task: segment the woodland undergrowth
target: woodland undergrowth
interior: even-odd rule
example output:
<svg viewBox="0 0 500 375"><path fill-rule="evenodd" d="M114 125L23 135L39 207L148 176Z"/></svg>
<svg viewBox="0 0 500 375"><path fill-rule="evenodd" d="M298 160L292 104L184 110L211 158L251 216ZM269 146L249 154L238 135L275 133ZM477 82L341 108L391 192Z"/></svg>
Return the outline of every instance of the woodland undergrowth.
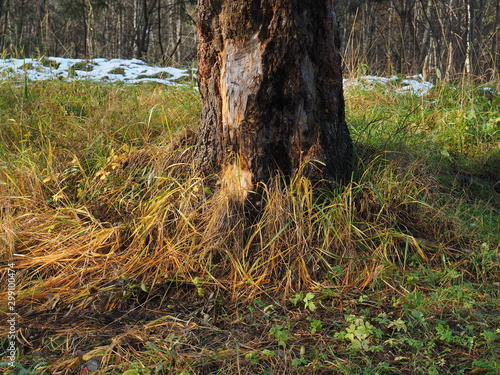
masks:
<svg viewBox="0 0 500 375"><path fill-rule="evenodd" d="M316 190L299 172L287 179L277 175L262 191L263 211L256 220L248 221L242 205L210 183L217 176L201 177L192 161L201 101L193 88L54 81L19 84L2 80L0 87L0 244L2 264L13 264L16 271L16 302L19 369L35 373L76 373L82 370L126 374L343 373L495 373L500 353L499 309L500 187L500 99L498 83L479 86L469 82L439 82L426 97L394 93L385 86L370 89L352 88L346 92L347 118L356 147L355 170L348 184L333 191ZM6 313L7 291L1 290L1 310Z"/></svg>

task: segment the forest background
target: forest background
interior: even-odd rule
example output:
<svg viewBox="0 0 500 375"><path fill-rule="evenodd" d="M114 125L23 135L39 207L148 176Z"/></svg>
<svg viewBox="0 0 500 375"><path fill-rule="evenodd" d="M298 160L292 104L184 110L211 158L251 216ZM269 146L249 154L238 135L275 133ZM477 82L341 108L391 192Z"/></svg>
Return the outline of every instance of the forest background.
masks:
<svg viewBox="0 0 500 375"><path fill-rule="evenodd" d="M424 77L451 79L464 75L479 77L488 80L497 78L500 67L500 0L335 0L338 19L341 25L342 51L346 72L360 72L382 75L423 73ZM52 56L78 58L139 58L149 63L163 65L194 65L196 57L195 0L0 0L0 49L8 57L29 57Z"/></svg>

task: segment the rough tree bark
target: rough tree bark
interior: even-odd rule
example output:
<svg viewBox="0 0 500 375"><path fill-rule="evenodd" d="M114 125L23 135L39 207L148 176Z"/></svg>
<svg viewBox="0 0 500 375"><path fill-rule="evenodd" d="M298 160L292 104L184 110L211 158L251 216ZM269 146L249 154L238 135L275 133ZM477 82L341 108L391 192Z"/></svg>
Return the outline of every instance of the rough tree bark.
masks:
<svg viewBox="0 0 500 375"><path fill-rule="evenodd" d="M306 176L314 183L323 180L337 180L347 177L351 171L352 144L345 120L342 82L339 32L332 0L199 0L198 17L198 80L203 103L202 118L196 157L202 171L206 173L220 172L222 185L232 190L246 192L255 188L261 182L267 183L277 170L289 176L303 164Z"/></svg>

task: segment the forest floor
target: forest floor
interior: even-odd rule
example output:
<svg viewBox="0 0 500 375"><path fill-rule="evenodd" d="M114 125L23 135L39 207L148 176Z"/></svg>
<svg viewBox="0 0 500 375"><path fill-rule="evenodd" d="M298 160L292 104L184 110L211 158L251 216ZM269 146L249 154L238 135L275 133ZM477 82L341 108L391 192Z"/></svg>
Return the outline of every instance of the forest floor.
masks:
<svg viewBox="0 0 500 375"><path fill-rule="evenodd" d="M299 172L287 184L278 176L265 195L266 207L258 221L248 225L240 210L196 173L192 153L200 111L199 93L190 86L168 86L158 82L127 83L58 79L35 81L19 74L0 81L0 253L2 264L0 302L2 324L0 369L6 374L496 374L500 371L500 93L499 83L438 82L416 96L403 77L388 80L365 77L345 91L347 119L356 148L356 167L350 182L336 191L317 194Z"/></svg>

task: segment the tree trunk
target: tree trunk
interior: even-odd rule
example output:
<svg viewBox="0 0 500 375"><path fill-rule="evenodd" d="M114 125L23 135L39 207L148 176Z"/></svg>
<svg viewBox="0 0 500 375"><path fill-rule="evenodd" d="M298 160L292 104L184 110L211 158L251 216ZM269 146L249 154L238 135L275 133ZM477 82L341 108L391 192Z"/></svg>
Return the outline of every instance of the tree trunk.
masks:
<svg viewBox="0 0 500 375"><path fill-rule="evenodd" d="M472 54L473 32L473 10L471 0L468 0L466 4L467 13L466 14L466 45L465 60L464 65L465 75L469 77L472 73Z"/></svg>
<svg viewBox="0 0 500 375"><path fill-rule="evenodd" d="M499 77L500 63L499 54L497 50L497 46L499 43L499 39L500 32L498 31L499 27L500 15L500 1L498 0L496 1L495 20L493 26L494 33L493 36L493 40L491 46L491 64L493 72L492 80Z"/></svg>
<svg viewBox="0 0 500 375"><path fill-rule="evenodd" d="M94 15L93 6L90 0L85 0L86 14L84 14L85 26L85 52L86 58L90 59L95 57L94 44Z"/></svg>
<svg viewBox="0 0 500 375"><path fill-rule="evenodd" d="M303 165L305 175L314 183L323 180L336 180L348 177L351 170L352 145L345 119L338 26L331 0L304 1L300 0L200 0L198 11L198 80L203 103L202 116L196 158L204 174L220 173L221 184L233 192L243 192L244 197L261 182L267 183L277 170L289 177Z"/></svg>

